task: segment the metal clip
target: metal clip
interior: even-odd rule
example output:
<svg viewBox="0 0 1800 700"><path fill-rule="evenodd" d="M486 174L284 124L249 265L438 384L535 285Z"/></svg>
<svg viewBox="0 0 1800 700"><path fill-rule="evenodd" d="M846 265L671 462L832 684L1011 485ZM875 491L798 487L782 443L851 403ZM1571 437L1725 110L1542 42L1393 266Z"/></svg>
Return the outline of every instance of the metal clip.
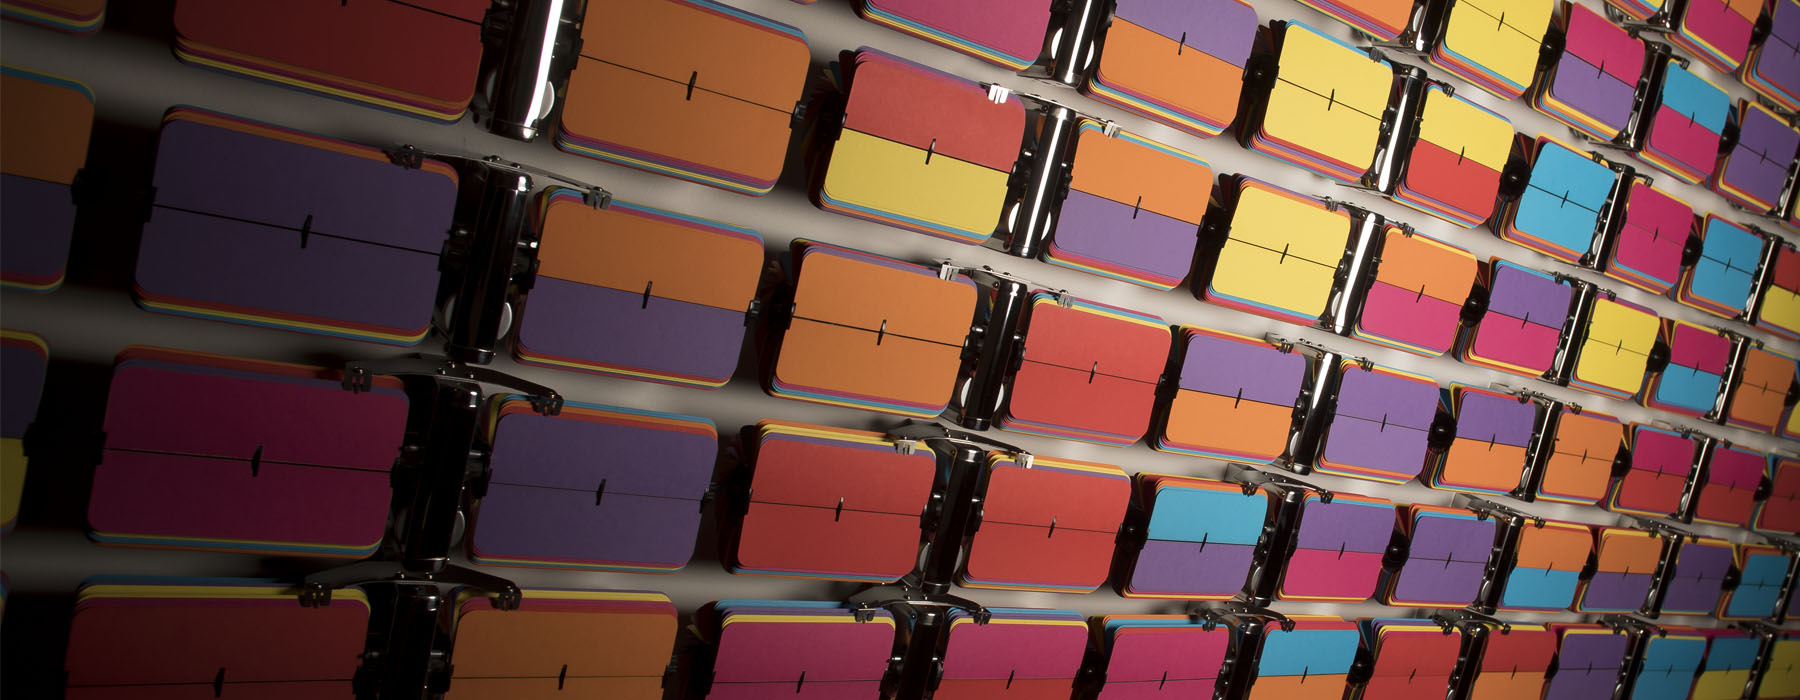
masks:
<svg viewBox="0 0 1800 700"><path fill-rule="evenodd" d="M1453 506L1476 512L1481 518L1502 516L1522 522L1529 521L1534 523L1535 527L1542 528L1546 522L1545 518L1527 513L1498 503L1467 494L1457 494L1453 500Z"/></svg>
<svg viewBox="0 0 1800 700"><path fill-rule="evenodd" d="M1429 619L1437 623L1447 636L1451 631L1470 625L1490 627L1497 630L1502 634L1510 634L1510 624L1497 618L1470 610L1465 609L1448 611L1432 615Z"/></svg>
<svg viewBox="0 0 1800 700"><path fill-rule="evenodd" d="M1239 600L1228 600L1212 606L1190 604L1187 614L1192 621L1200 623L1204 630L1211 631L1222 623L1229 625L1232 617L1242 617L1262 619L1275 623L1284 631L1292 631L1296 624L1291 618L1271 609L1255 606Z"/></svg>
<svg viewBox="0 0 1800 700"><path fill-rule="evenodd" d="M1246 495L1252 494L1259 488L1272 485L1280 487L1304 490L1318 494L1322 502L1331 503L1336 496L1332 491L1298 479L1256 468L1247 464L1237 463L1227 463L1225 480L1243 485Z"/></svg>
<svg viewBox="0 0 1800 700"><path fill-rule="evenodd" d="M969 446L1006 453L1022 468L1031 469L1034 464L1034 456L1027 450L989 438L950 429L935 423L909 420L884 434L886 438L894 442L896 450L903 454L912 454L919 443L939 443Z"/></svg>
<svg viewBox="0 0 1800 700"><path fill-rule="evenodd" d="M1275 333L1270 333L1264 336L1265 341L1275 346L1283 352L1289 352L1298 347L1303 347L1322 353L1337 355L1342 358L1356 363L1365 370L1371 370L1375 364L1369 358L1343 353L1321 344L1301 338L1290 339Z"/></svg>

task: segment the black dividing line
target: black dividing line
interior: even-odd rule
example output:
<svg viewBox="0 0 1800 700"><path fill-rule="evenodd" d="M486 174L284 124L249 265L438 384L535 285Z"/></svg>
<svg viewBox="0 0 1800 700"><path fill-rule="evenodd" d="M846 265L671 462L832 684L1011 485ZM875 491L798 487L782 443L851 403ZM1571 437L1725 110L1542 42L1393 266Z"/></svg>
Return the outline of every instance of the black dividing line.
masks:
<svg viewBox="0 0 1800 700"><path fill-rule="evenodd" d="M586 494L593 494L595 498L595 504L599 505L605 495L626 496L641 498L650 498L675 501L698 501L700 496L688 497L618 491L606 492L607 480L603 479L596 489L592 489L511 482L495 480L489 485L502 485L516 487Z"/></svg>
<svg viewBox="0 0 1800 700"><path fill-rule="evenodd" d="M1290 256L1299 261L1310 263L1323 267L1335 269L1335 264L1328 265L1296 254L1289 255L1288 251L1292 243L1284 243L1284 248L1279 250L1247 241L1241 238L1233 236L1227 240L1281 255L1280 263L1285 263L1285 258Z"/></svg>
<svg viewBox="0 0 1800 700"><path fill-rule="evenodd" d="M1320 93L1307 87L1283 78L1277 78L1282 82L1286 83L1298 89L1328 100L1327 112L1335 105L1335 89L1332 89L1330 93ZM1378 121L1382 118L1378 116L1370 114L1345 103L1346 108L1353 112Z"/></svg>
<svg viewBox="0 0 1800 700"><path fill-rule="evenodd" d="M329 465L278 460L261 460L261 447L256 451L250 459L239 457L158 450L112 447L106 447L105 451L132 454L162 455L236 462L251 462L253 466L252 475L256 476L261 466L267 464L313 469L373 473L388 473L388 468L375 469L335 465Z"/></svg>
<svg viewBox="0 0 1800 700"><path fill-rule="evenodd" d="M423 12L440 16L466 23L479 26L481 22L472 20L438 10L426 7L402 0L385 0L394 4L417 10ZM349 0L342 0L340 6L347 7Z"/></svg>
<svg viewBox="0 0 1800 700"><path fill-rule="evenodd" d="M158 203L152 205L157 208L220 219L272 229L303 233L302 241L314 236L328 238L378 247L438 257L438 251L428 251L390 244L310 230L310 214L303 228L288 226L166 204Z"/></svg>
<svg viewBox="0 0 1800 700"><path fill-rule="evenodd" d="M692 92L697 91L715 95L746 104L769 110L780 114L785 118L790 118L794 110L790 107L786 108L774 107L726 93L713 90L691 83L697 78L692 74L688 80L672 78L630 66L583 54L581 58L601 63L668 82L680 86L686 86L689 90L687 99L691 100Z"/></svg>
<svg viewBox="0 0 1800 700"><path fill-rule="evenodd" d="M1095 362L1088 372L1088 383L1092 384L1097 377L1104 377L1142 384L1155 384L1155 380L1147 380L1106 373L1098 373L1097 368L1097 362ZM1080 368L1054 363L1044 362L1028 358L1024 361L1030 364L1067 370L1074 372L1081 372Z"/></svg>
<svg viewBox="0 0 1800 700"><path fill-rule="evenodd" d="M886 320L883 321L881 328L873 329L796 315L794 319L865 332L878 334L878 345L881 338L890 335L904 339L925 343L961 349L962 342L952 343L916 337L898 333L889 333L885 332Z"/></svg>

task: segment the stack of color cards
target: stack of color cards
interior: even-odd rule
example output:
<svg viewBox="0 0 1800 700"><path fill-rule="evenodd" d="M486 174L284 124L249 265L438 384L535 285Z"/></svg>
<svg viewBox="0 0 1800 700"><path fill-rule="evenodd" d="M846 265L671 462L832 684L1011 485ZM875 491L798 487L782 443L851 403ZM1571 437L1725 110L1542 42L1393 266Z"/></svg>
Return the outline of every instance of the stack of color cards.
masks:
<svg viewBox="0 0 1800 700"><path fill-rule="evenodd" d="M1536 143L1531 173L1523 193L1507 205L1504 225L1497 230L1501 238L1565 262L1576 263L1589 253L1600 224L1600 216L1615 185L1616 173L1605 164L1556 140L1540 136Z"/></svg>
<svg viewBox="0 0 1800 700"><path fill-rule="evenodd" d="M64 661L67 698L308 698L353 696L352 679L359 669L370 613L369 602L356 588L336 591L329 606L298 606L292 589L260 580L213 578L188 582L168 579L87 583L77 592Z"/></svg>
<svg viewBox="0 0 1800 700"><path fill-rule="evenodd" d="M1450 5L1441 35L1428 57L1432 63L1505 100L1518 99L1532 82L1538 60L1540 45L1548 30L1555 4L1541 0L1461 0Z"/></svg>
<svg viewBox="0 0 1800 700"><path fill-rule="evenodd" d="M1414 9L1417 4L1414 0L1303 0L1302 4L1319 11L1379 41L1391 41L1399 37L1411 24Z"/></svg>
<svg viewBox="0 0 1800 700"><path fill-rule="evenodd" d="M1779 548L1760 545L1746 544L1738 547L1736 563L1741 575L1738 585L1725 594L1716 615L1720 620L1729 621L1758 620L1772 616L1779 602L1779 594L1787 579L1792 556Z"/></svg>
<svg viewBox="0 0 1800 700"><path fill-rule="evenodd" d="M526 590L516 610L501 610L487 597L467 596L458 604L453 643L454 661L447 700L555 697L560 694L635 700L661 699L664 676L678 628L676 607L661 593L631 591L539 590ZM788 648L791 644L783 643L770 648Z"/></svg>
<svg viewBox="0 0 1800 700"><path fill-rule="evenodd" d="M1395 201L1467 228L1479 225L1492 214L1499 185L1501 171L1506 165L1515 135L1511 123L1503 117L1463 97L1455 95L1433 82L1427 87L1414 138L1401 179L1392 195Z"/></svg>
<svg viewBox="0 0 1800 700"><path fill-rule="evenodd" d="M1748 528L1756 505L1756 494L1762 483L1769 455L1721 443L1715 443L1702 481L1696 485L1691 514L1694 521L1723 527Z"/></svg>
<svg viewBox="0 0 1800 700"><path fill-rule="evenodd" d="M1702 417L1713 411L1717 400L1724 388L1724 371L1732 351L1732 337L1709 328L1673 319L1665 319L1663 323L1663 337L1669 348L1668 364L1649 380L1640 398L1645 406L1693 417Z"/></svg>
<svg viewBox="0 0 1800 700"><path fill-rule="evenodd" d="M1569 314L1573 290L1569 282L1539 271L1496 259L1487 269L1488 307L1484 315L1464 336L1459 345L1459 359L1466 363L1527 377L1539 377L1550 371L1562 330Z"/></svg>
<svg viewBox="0 0 1800 700"><path fill-rule="evenodd" d="M713 700L752 700L780 695L807 698L877 697L895 647L896 623L893 614L883 609L853 610L837 602L721 600L702 609L696 620L703 634L714 646L710 693L705 696Z"/></svg>
<svg viewBox="0 0 1800 700"><path fill-rule="evenodd" d="M1175 379L1176 390L1162 410L1154 446L1157 450L1230 461L1269 463L1284 454L1293 424L1293 413L1307 379L1308 363L1304 354L1284 352L1262 340L1205 328L1186 326L1181 327L1180 368Z"/></svg>
<svg viewBox="0 0 1800 700"><path fill-rule="evenodd" d="M1790 340L1800 338L1800 253L1794 246L1783 241L1776 241L1773 268L1762 290L1762 296L1753 317L1753 325L1779 337Z"/></svg>
<svg viewBox="0 0 1800 700"><path fill-rule="evenodd" d="M1758 503L1752 528L1759 533L1776 534L1800 534L1800 459L1772 454L1769 465L1770 488L1767 497Z"/></svg>
<svg viewBox="0 0 1800 700"><path fill-rule="evenodd" d="M1329 178L1352 183L1358 181L1372 164L1394 78L1389 63L1295 20L1272 26L1277 54L1276 69L1263 107L1241 126L1240 138L1247 147Z"/></svg>
<svg viewBox="0 0 1800 700"><path fill-rule="evenodd" d="M1179 285L1189 272L1197 241L1195 232L1203 221L1214 174L1206 162L1195 156L1122 130L1109 137L1101 123L1085 119L1079 121L1075 139L1076 149L1066 195L1058 209L1053 236L1045 248L1045 262L1165 291Z"/></svg>
<svg viewBox="0 0 1800 700"><path fill-rule="evenodd" d="M0 14L7 18L70 33L87 33L99 29L104 16L105 0L10 0L0 3Z"/></svg>
<svg viewBox="0 0 1800 700"><path fill-rule="evenodd" d="M1287 630L1271 625L1260 640L1260 659L1247 655L1237 663L1250 663L1253 657L1256 664L1254 680L1247 694L1239 696L1249 700L1339 700L1344 695L1360 644L1356 623L1332 616L1306 615L1290 615L1294 629Z"/></svg>
<svg viewBox="0 0 1800 700"><path fill-rule="evenodd" d="M164 117L154 177L154 203L138 250L135 289L139 304L157 311L403 345L418 343L430 329L439 279L439 257L455 214L458 184L456 174L442 162L425 160L417 170L396 166L379 150L215 113L177 108Z"/></svg>
<svg viewBox="0 0 1800 700"><path fill-rule="evenodd" d="M1446 398L1455 419L1455 437L1438 460L1435 468L1428 471L1428 485L1437 489L1485 494L1508 495L1519 488L1526 461L1526 448L1532 437L1537 415L1537 404L1508 394L1466 385L1452 384Z"/></svg>
<svg viewBox="0 0 1800 700"><path fill-rule="evenodd" d="M1368 678L1351 700L1440 700L1449 686L1457 661L1463 636L1456 629L1447 632L1433 621L1416 619L1373 618L1360 621L1362 636L1372 661Z"/></svg>
<svg viewBox="0 0 1800 700"><path fill-rule="evenodd" d="M1643 42L1585 5L1571 3L1567 8L1565 48L1540 81L1530 100L1535 109L1586 135L1602 141L1611 141L1630 123L1638 82L1642 76L1645 48Z"/></svg>
<svg viewBox="0 0 1800 700"><path fill-rule="evenodd" d="M1458 247L1390 225L1384 231L1375 278L1369 287L1352 333L1356 338L1428 357L1442 356L1453 347L1462 308L1478 275L1478 265L1473 255Z"/></svg>
<svg viewBox="0 0 1800 700"><path fill-rule="evenodd" d="M1626 659L1631 641L1629 636L1612 627L1596 624L1572 623L1553 623L1551 629L1558 641L1556 660L1557 672L1551 676L1544 691L1543 700L1589 700L1593 698L1610 698L1623 672L1621 665Z"/></svg>
<svg viewBox="0 0 1800 700"><path fill-rule="evenodd" d="M1098 62L1081 91L1099 101L1113 104L1202 138L1214 137L1230 125L1238 110L1242 76L1256 37L1258 21L1255 9L1244 0L1201 0L1194 2L1163 0L1117 0L1104 34Z"/></svg>
<svg viewBox="0 0 1800 700"><path fill-rule="evenodd" d="M959 608L946 613L949 625L942 655L941 678L932 700L990 700L998 697L1016 700L1060 700L1068 696L1086 649L1087 626L1079 612L1067 610L1008 608L987 608L991 618L984 625Z"/></svg>
<svg viewBox="0 0 1800 700"><path fill-rule="evenodd" d="M1212 697L1229 646L1230 630L1202 623L1184 615L1107 615L1089 621L1105 659L1105 682L1094 700L1155 700L1168 697Z"/></svg>
<svg viewBox="0 0 1800 700"><path fill-rule="evenodd" d="M1675 299L1682 303L1723 318L1736 318L1745 314L1753 305L1756 288L1755 276L1762 257L1766 241L1762 235L1710 212L1705 217L1699 258L1684 273Z"/></svg>
<svg viewBox="0 0 1800 700"><path fill-rule="evenodd" d="M1010 95L998 104L988 99L988 92L978 83L866 48L845 59L842 89L848 93L841 129L824 128L823 137L833 139L813 167L814 201L821 209L963 243L981 244L990 238L1001 219L1007 198L1009 174L1018 160L1026 113L1020 98Z"/></svg>
<svg viewBox="0 0 1800 700"><path fill-rule="evenodd" d="M1745 349L1736 385L1730 390L1731 399L1726 415L1726 424L1764 433L1774 433L1779 426L1784 402L1796 380L1796 362L1794 357L1767 347L1752 346Z"/></svg>
<svg viewBox="0 0 1800 700"><path fill-rule="evenodd" d="M1171 338L1169 326L1160 318L1093 302L1072 299L1065 308L1059 295L1040 291L1033 292L1024 323L1027 339L1007 394L1004 412L997 424L1000 429L1118 447L1129 446L1145 435L1154 406L1155 393L1168 357Z"/></svg>
<svg viewBox="0 0 1800 700"><path fill-rule="evenodd" d="M1338 390L1335 415L1327 429L1315 467L1322 473L1394 484L1407 482L1418 476L1424 466L1431 426L1436 416L1438 387L1430 377L1376 365L1365 368L1356 361L1345 359L1337 370L1342 377Z"/></svg>
<svg viewBox="0 0 1800 700"><path fill-rule="evenodd" d="M748 445L750 473L745 501L734 509L742 514L741 520L726 522L726 564L733 572L841 580L895 581L913 570L918 556L922 512L928 508L937 464L934 453L926 449L904 454L883 434L770 420L759 421Z"/></svg>
<svg viewBox="0 0 1800 700"><path fill-rule="evenodd" d="M789 276L794 282L792 320L781 334L770 370L764 372L766 389L775 396L921 417L934 417L947 408L961 363L961 353L975 309L976 287L967 276L959 274L945 281L933 268L796 238L788 262Z"/></svg>
<svg viewBox="0 0 1800 700"><path fill-rule="evenodd" d="M1642 150L1638 154L1641 160L1669 174L1682 182L1693 184L1701 182L1713 169L1721 137L1731 112L1731 100L1722 88L1671 60L1665 63L1661 94L1655 101L1655 110L1646 116L1650 121Z"/></svg>
<svg viewBox="0 0 1800 700"><path fill-rule="evenodd" d="M1778 433L1781 437L1796 441L1800 441L1800 413L1793 405L1786 408L1786 417Z"/></svg>
<svg viewBox="0 0 1800 700"><path fill-rule="evenodd" d="M473 98L482 51L482 24L490 3L485 0L433 0L428 2L290 3L246 3L235 0L181 0L175 4L173 21L176 57L190 63L429 120L451 122L458 120Z"/></svg>
<svg viewBox="0 0 1800 700"><path fill-rule="evenodd" d="M1688 479L1694 467L1696 443L1679 433L1645 424L1632 424L1631 429L1631 451L1629 469L1615 480L1605 507L1615 512L1652 517L1674 517L1678 512Z"/></svg>
<svg viewBox="0 0 1800 700"><path fill-rule="evenodd" d="M1362 602L1374 595L1386 549L1395 523L1395 505L1389 500L1340 492L1328 500L1315 493L1309 493L1300 507L1293 548L1282 570L1282 577L1276 597L1281 600L1327 602Z"/></svg>
<svg viewBox="0 0 1800 700"><path fill-rule="evenodd" d="M1679 280L1683 250L1694 224L1695 216L1689 204L1634 178L1631 183L1625 209L1624 221L1604 270L1606 275L1659 296L1667 294Z"/></svg>
<svg viewBox="0 0 1800 700"><path fill-rule="evenodd" d="M1582 332L1579 351L1568 377L1568 386L1618 400L1628 400L1637 395L1642 387L1650 355L1656 343L1662 320L1650 309L1624 301L1611 298L1609 292L1598 292L1592 302L1586 326Z"/></svg>
<svg viewBox="0 0 1800 700"><path fill-rule="evenodd" d="M1643 649L1636 668L1630 700L1688 700L1707 647L1706 637L1697 629L1690 627L1665 626L1638 634L1643 636Z"/></svg>
<svg viewBox="0 0 1800 700"><path fill-rule="evenodd" d="M1479 593L1496 533L1496 522L1467 510L1414 504L1406 507L1400 522L1410 542L1406 561L1390 579L1382 595L1382 603L1392 606L1443 608L1459 608L1471 604Z"/></svg>
<svg viewBox="0 0 1800 700"><path fill-rule="evenodd" d="M0 70L0 148L8 155L0 170L0 195L8 204L0 215L0 286L38 291L51 291L62 284L71 243L76 211L71 186L86 160L94 116L94 97L86 85L66 79L4 65Z"/></svg>
<svg viewBox="0 0 1800 700"><path fill-rule="evenodd" d="M1663 549L1663 539L1654 533L1627 528L1601 527L1595 531L1595 569L1591 578L1582 583L1573 610L1582 613L1634 613L1646 605Z"/></svg>
<svg viewBox="0 0 1800 700"><path fill-rule="evenodd" d="M1736 558L1736 546L1725 540L1703 537L1682 540L1671 577L1665 582L1666 591L1659 613L1667 615L1712 615L1725 591L1724 584Z"/></svg>
<svg viewBox="0 0 1800 700"><path fill-rule="evenodd" d="M967 587L1090 593L1105 581L1114 550L1115 538L1130 502L1131 478L1115 466L1036 456L1028 468L1004 453L989 453L979 488L984 495L977 529L969 536L959 573L959 583Z"/></svg>
<svg viewBox="0 0 1800 700"><path fill-rule="evenodd" d="M1760 19L1764 4L1761 0L1684 0L1679 26L1669 36L1671 42L1719 72L1729 74L1737 70L1746 56L1755 26Z"/></svg>
<svg viewBox="0 0 1800 700"><path fill-rule="evenodd" d="M1752 47L1738 74L1744 84L1787 110L1800 109L1800 3L1795 0L1774 0L1771 12L1771 30L1763 41Z"/></svg>
<svg viewBox="0 0 1800 700"><path fill-rule="evenodd" d="M1544 624L1515 624L1504 634L1488 633L1472 680L1464 680L1470 689L1467 696L1472 700L1507 700L1540 697L1547 679L1546 675L1556 651L1556 638Z"/></svg>
<svg viewBox="0 0 1800 700"><path fill-rule="evenodd" d="M43 339L31 333L0 328L0 533L10 530L18 515L28 466L23 439L36 416L48 363L48 349Z"/></svg>
<svg viewBox="0 0 1800 700"><path fill-rule="evenodd" d="M1202 273L1194 285L1195 295L1204 301L1298 325L1314 325L1327 311L1336 273L1349 241L1351 224L1348 212L1307 196L1247 178L1236 178L1220 185L1235 202L1226 215L1223 240L1211 241L1217 248L1217 255L1202 254Z"/></svg>
<svg viewBox="0 0 1800 700"><path fill-rule="evenodd" d="M1053 4L1052 0L1007 0L982 7L941 0L857 0L856 7L859 15L868 20L1016 71L1026 68L1036 60L1043 46Z"/></svg>
<svg viewBox="0 0 1800 700"><path fill-rule="evenodd" d="M1540 528L1534 523L1519 530L1517 552L1499 599L1498 608L1507 611L1558 612L1570 609L1580 582L1579 576L1593 549L1593 540L1589 526L1577 523L1545 521Z"/></svg>
<svg viewBox="0 0 1800 700"><path fill-rule="evenodd" d="M746 320L763 268L763 238L749 229L615 200L604 210L588 206L578 191L554 187L541 195L539 267L518 328L517 355L526 362L686 386L714 388L724 385L737 368Z"/></svg>
<svg viewBox="0 0 1800 700"><path fill-rule="evenodd" d="M1607 7L1619 10L1629 17L1636 20L1645 20L1651 18L1664 9L1667 0L1607 0L1606 5Z"/></svg>
<svg viewBox="0 0 1800 700"><path fill-rule="evenodd" d="M745 194L766 195L779 179L811 56L800 30L708 0L610 0L587 4L579 59L568 81L556 145L566 151Z"/></svg>
<svg viewBox="0 0 1800 700"><path fill-rule="evenodd" d="M1731 150L1720 160L1708 185L1730 201L1754 212L1765 213L1778 210L1789 171L1800 149L1800 132L1760 103L1745 100L1740 102L1736 119L1739 128L1738 137Z"/></svg>
<svg viewBox="0 0 1800 700"><path fill-rule="evenodd" d="M1262 489L1246 494L1241 486L1206 479L1141 473L1134 476L1136 507L1146 514L1145 540L1140 550L1124 550L1114 587L1126 598L1164 598L1202 600L1229 600L1243 589L1262 529L1269 516L1270 498Z"/></svg>
<svg viewBox="0 0 1800 700"><path fill-rule="evenodd" d="M1758 700L1792 700L1800 697L1800 637L1784 630L1776 635L1770 648L1761 662L1763 671L1758 680Z"/></svg>
<svg viewBox="0 0 1800 700"><path fill-rule="evenodd" d="M1705 658L1694 686L1690 700L1739 700L1748 684L1757 664L1760 644L1757 639L1742 631L1730 629L1718 629L1705 631L1708 642Z"/></svg>
<svg viewBox="0 0 1800 700"><path fill-rule="evenodd" d="M120 352L112 379L103 428L106 438L100 464L95 468L88 514L91 536L100 542L142 546L357 558L375 552L387 525L390 499L389 473L403 439L409 406L397 380L377 379L372 390L358 395L342 390L337 370L169 350L133 347Z"/></svg>
<svg viewBox="0 0 1800 700"><path fill-rule="evenodd" d="M1582 410L1565 405L1560 409L1552 435L1552 454L1542 467L1543 473L1535 498L1552 502L1593 505L1606 497L1614 461L1624 443L1624 426L1614 416L1590 410Z"/></svg>
<svg viewBox="0 0 1800 700"><path fill-rule="evenodd" d="M489 424L492 447L488 490L479 503L470 544L473 559L483 564L669 573L685 566L693 551L705 496L717 458L718 436L712 421L701 418L569 401L557 416L540 416L523 398L510 397L496 401Z"/></svg>

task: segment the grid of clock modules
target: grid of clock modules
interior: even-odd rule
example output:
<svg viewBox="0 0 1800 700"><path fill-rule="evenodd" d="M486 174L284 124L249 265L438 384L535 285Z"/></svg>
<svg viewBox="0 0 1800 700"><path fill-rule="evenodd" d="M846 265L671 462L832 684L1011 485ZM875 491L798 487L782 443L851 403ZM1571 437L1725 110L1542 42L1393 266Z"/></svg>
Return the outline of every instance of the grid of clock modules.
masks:
<svg viewBox="0 0 1800 700"><path fill-rule="evenodd" d="M1241 0L717 2L710 0L376 0L331 4L176 0L163 21L181 64L211 68L206 90L261 96L274 83L288 103L400 125L412 146L278 110L168 100L141 165L89 148L107 122L102 75L60 74L46 51L9 52L1 81L0 278L10 314L0 341L0 519L28 538L47 469L84 472L87 537L98 546L213 552L287 562L274 580L198 565L171 577L100 564L73 594L61 674L71 697L133 697L153 687L223 697L398 697L1231 698L1800 698L1800 630L1785 625L1800 590L1800 162L1800 2L1493 0ZM65 309L98 210L132 211L130 300L166 332L118 342L97 425L38 405L62 366L54 330L11 325ZM7 34L78 56L116 42L100 0L4 0ZM200 326L267 340L265 353L224 352L232 343L149 346ZM800 200L811 202L747 227L737 201ZM797 595L744 597L762 577L793 580ZM333 361L318 362L302 338L329 338Z"/></svg>

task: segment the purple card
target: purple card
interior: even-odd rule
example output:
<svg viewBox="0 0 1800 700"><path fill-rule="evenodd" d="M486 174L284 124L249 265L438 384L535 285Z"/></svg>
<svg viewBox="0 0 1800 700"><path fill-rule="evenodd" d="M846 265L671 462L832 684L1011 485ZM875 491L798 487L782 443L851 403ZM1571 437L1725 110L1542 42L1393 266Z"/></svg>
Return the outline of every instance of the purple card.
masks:
<svg viewBox="0 0 1800 700"><path fill-rule="evenodd" d="M494 429L492 471L486 496L479 503L471 545L477 559L485 563L664 571L682 568L692 553L702 513L700 502L710 482L718 447L711 424L704 419L573 404L553 418L523 410L502 411Z"/></svg>
<svg viewBox="0 0 1800 700"><path fill-rule="evenodd" d="M139 295L151 307L400 344L416 342L427 331L435 303L440 253L451 224L457 188L455 179L429 169L411 169L331 149L334 142L292 134L293 140L271 137L275 129L258 125L228 128L175 116L163 126L154 178L156 204L143 231L135 278Z"/></svg>

